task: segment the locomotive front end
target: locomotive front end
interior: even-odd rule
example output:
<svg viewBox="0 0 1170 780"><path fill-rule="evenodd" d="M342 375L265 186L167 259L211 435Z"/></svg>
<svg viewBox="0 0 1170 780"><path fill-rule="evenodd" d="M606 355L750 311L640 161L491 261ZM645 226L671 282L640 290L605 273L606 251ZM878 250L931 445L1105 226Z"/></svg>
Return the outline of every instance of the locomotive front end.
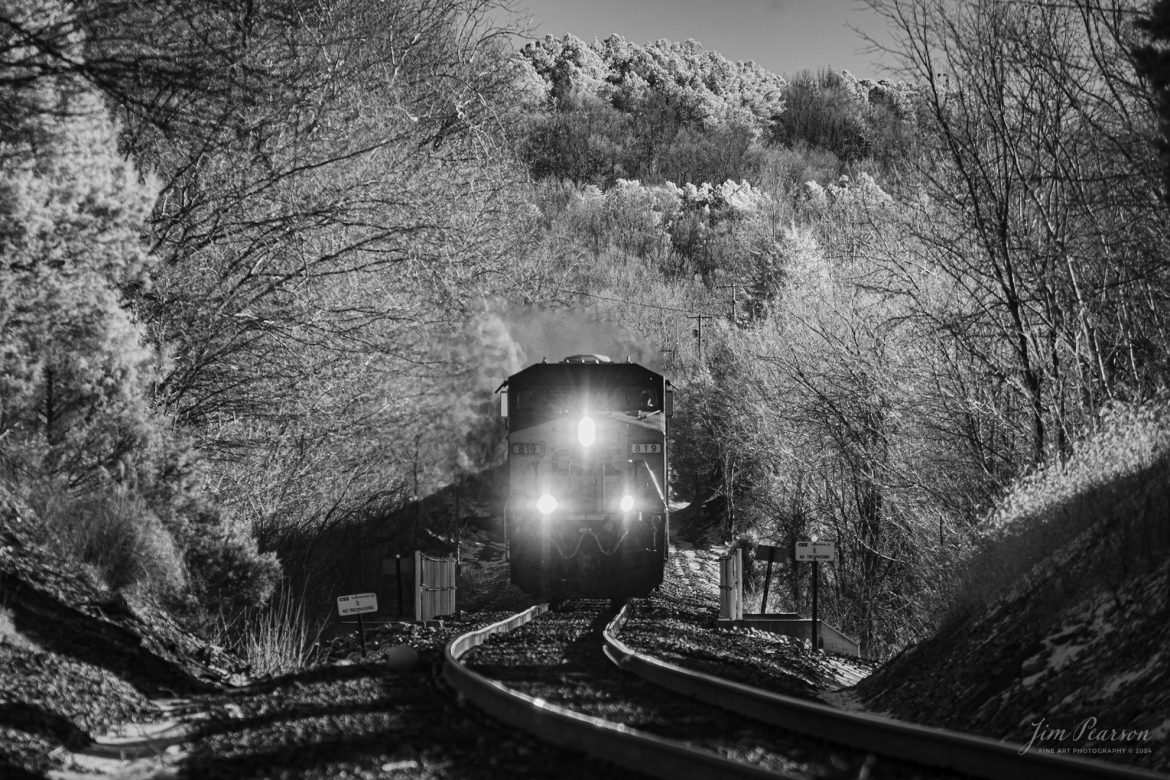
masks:
<svg viewBox="0 0 1170 780"><path fill-rule="evenodd" d="M672 389L661 375L633 363L616 364L596 356L578 356L556 364L537 364L507 379L504 409L508 421L509 491L506 515L512 581L525 591L543 598L594 597L622 598L646 593L661 582L668 546L667 455L666 439Z"/></svg>

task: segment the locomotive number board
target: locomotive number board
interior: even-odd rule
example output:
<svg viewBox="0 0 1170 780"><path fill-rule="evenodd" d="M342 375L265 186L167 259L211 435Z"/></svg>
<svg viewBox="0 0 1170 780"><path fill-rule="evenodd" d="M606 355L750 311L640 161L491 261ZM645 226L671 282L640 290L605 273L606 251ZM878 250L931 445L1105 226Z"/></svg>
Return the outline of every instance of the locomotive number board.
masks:
<svg viewBox="0 0 1170 780"><path fill-rule="evenodd" d="M544 447L543 443L535 442L517 442L510 445L510 452L514 455L532 455L539 456L544 454Z"/></svg>
<svg viewBox="0 0 1170 780"><path fill-rule="evenodd" d="M662 452L662 445L659 443L631 443L630 450L632 454L657 454Z"/></svg>

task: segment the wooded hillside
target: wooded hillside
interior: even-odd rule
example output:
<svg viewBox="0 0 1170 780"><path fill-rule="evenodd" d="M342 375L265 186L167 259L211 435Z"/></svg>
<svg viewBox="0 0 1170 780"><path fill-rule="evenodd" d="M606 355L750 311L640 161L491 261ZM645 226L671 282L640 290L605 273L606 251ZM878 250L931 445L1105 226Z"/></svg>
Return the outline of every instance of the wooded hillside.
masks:
<svg viewBox="0 0 1170 780"><path fill-rule="evenodd" d="M501 460L493 390L508 373L543 357L560 358L555 330L571 324L666 372L678 388L674 493L726 541L748 534L785 543L817 533L842 551L828 587L828 617L880 655L929 630L949 603L953 569L981 544L989 512L1023 474L1067 459L1120 409L1164 405L1168 355L1165 7L1135 2L878 1L896 35L901 74L879 81L821 70L779 76L688 42L544 38L515 51L491 0L176 2L119 3L4 0L0 12L0 230L0 493L48 542L96 567L112 584L145 588L206 628L266 602L280 581L329 589L345 577L337 540L388 521L412 501ZM803 580L785 570L784 606L804 607Z"/></svg>

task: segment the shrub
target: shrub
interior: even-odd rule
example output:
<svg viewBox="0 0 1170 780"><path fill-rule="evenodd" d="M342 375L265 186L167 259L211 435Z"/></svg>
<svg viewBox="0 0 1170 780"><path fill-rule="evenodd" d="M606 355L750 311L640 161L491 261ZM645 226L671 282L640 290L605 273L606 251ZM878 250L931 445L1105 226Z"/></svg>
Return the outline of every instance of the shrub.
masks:
<svg viewBox="0 0 1170 780"><path fill-rule="evenodd" d="M56 480L35 489L30 502L42 521L41 540L68 556L93 566L111 589L141 586L150 592L165 598L177 595L186 583L182 557L174 539L158 518L141 500L124 490L112 488L73 496L64 490Z"/></svg>
<svg viewBox="0 0 1170 780"><path fill-rule="evenodd" d="M162 521L145 499L120 486L75 494L68 491L59 479L48 479L29 485L27 502L34 522L26 523L33 538L66 558L90 565L110 589L137 587L176 606L185 600L201 614L189 615L204 622L219 610L235 612L267 603L280 576L280 566L274 554L260 554L253 538L225 523L217 508L194 500Z"/></svg>
<svg viewBox="0 0 1170 780"><path fill-rule="evenodd" d="M231 614L242 610L259 608L266 604L272 595L281 574L281 567L274 553L259 553L254 538L218 525L203 526L204 533L195 533L189 541L186 557L192 592L199 604L211 610L218 606L221 611Z"/></svg>
<svg viewBox="0 0 1170 780"><path fill-rule="evenodd" d="M804 144L798 144L792 148L780 147L769 147L757 175L757 185L777 197L795 195L806 182L813 181L824 187L836 181L845 169L845 163L829 150L810 147Z"/></svg>

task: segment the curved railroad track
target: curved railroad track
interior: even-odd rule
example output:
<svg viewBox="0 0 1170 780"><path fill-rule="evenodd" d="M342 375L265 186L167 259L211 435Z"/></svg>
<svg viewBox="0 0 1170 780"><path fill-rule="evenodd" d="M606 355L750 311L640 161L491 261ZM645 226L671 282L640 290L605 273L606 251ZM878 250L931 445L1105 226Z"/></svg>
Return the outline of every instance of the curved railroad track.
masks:
<svg viewBox="0 0 1170 780"><path fill-rule="evenodd" d="M904 759L969 776L997 779L1018 778L1029 780L1102 780L1106 778L1165 779L1165 775L1124 766L1066 756L1021 751L1021 746L967 734L922 726L867 713L857 713L762 690L674 665L633 650L617 637L629 614L628 603L604 631L605 652L613 662L625 671L673 691L780 728L834 740L883 756Z"/></svg>
<svg viewBox="0 0 1170 780"><path fill-rule="evenodd" d="M518 690L475 670L463 661L465 655L491 638L514 631L549 611L547 605L538 605L497 623L456 637L445 648L443 677L466 700L490 715L558 746L580 751L635 772L661 777L694 778L775 778L774 774L744 767L737 762L601 718L584 714ZM647 773L647 767L657 767L659 771Z"/></svg>
<svg viewBox="0 0 1170 780"><path fill-rule="evenodd" d="M620 672L606 655L604 635L618 611L604 602L575 601L554 612L541 606L451 641L446 652L445 678L465 698L491 715L559 746L580 751L644 776L668 778L743 778L872 777L933 779L954 776L902 761L884 761L877 767L868 752L768 726L738 714L699 704L692 699Z"/></svg>
<svg viewBox="0 0 1170 780"><path fill-rule="evenodd" d="M458 636L446 646L443 677L463 698L490 715L550 743L587 754L645 776L668 778L946 777L965 776L1008 778L1159 778L1157 774L1101 762L1032 753L1019 754L1019 748L988 739L907 724L887 718L851 712L767 692L669 664L629 648L618 637L628 615L629 604L616 613L595 605L563 616L539 605L492 625ZM629 674L624 684L601 683L605 667L580 663L590 655L606 657L623 670L653 684L631 692ZM563 637L551 643L546 637L559 631ZM611 709L625 713L616 718L607 714ZM549 627L543 635L533 622ZM695 699L715 706L695 706ZM590 689L583 700L580 689Z"/></svg>

